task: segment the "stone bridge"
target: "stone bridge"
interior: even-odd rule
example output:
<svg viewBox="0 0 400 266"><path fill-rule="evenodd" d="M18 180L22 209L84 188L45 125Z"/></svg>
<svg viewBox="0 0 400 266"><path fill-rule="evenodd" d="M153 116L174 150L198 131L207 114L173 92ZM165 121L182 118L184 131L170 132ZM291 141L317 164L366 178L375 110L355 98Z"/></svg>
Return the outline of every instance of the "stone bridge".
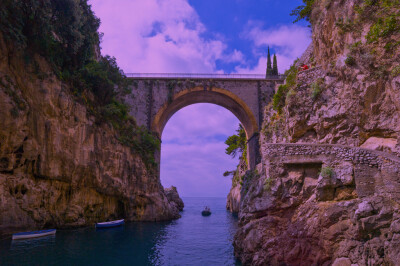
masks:
<svg viewBox="0 0 400 266"><path fill-rule="evenodd" d="M260 162L258 137L260 128L263 120L263 112L264 108L271 100L274 93L275 85L283 83L284 77L279 75L266 78L264 75L253 75L231 74L230 75L218 74L126 74L131 82L132 93L127 95L125 100L131 108L130 114L135 117L138 124L147 128L161 139L162 133L166 124L175 112L189 105L199 103L210 103L219 105L231 111L238 119L243 126L246 132L248 143L248 160L250 169L254 169L256 164ZM155 158L160 159L160 154L157 154Z"/></svg>

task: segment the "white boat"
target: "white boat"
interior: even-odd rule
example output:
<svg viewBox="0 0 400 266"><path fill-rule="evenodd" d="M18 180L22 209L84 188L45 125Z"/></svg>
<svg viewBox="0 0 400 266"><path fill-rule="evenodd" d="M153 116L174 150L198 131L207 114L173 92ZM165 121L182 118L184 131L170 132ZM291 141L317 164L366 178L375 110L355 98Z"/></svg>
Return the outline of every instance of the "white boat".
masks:
<svg viewBox="0 0 400 266"><path fill-rule="evenodd" d="M95 226L97 228L105 228L119 226L124 224L124 219L120 219L122 220L109 221L109 222L96 223Z"/></svg>
<svg viewBox="0 0 400 266"><path fill-rule="evenodd" d="M46 230L43 230L27 232L24 232L13 234L12 237L13 240L24 239L34 238L41 237L45 236L52 235L56 234L56 229L50 229Z"/></svg>

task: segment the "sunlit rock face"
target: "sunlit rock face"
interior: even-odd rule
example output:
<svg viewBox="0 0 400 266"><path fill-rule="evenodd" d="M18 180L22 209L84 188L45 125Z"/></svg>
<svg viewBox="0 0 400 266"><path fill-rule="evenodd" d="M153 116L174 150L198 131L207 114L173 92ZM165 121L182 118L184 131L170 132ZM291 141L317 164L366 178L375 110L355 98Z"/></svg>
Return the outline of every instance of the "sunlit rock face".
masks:
<svg viewBox="0 0 400 266"><path fill-rule="evenodd" d="M331 265L336 259L343 258L360 265L395 265L399 258L400 238L398 227L400 220L399 204L400 200L400 158L390 154L358 148L336 145L286 144L264 144L263 149L263 158L262 169L258 175L254 175L245 182L246 191L242 191L242 200L239 213L240 225L234 241L235 253L245 264L262 265L280 265L284 263L288 265Z"/></svg>
<svg viewBox="0 0 400 266"><path fill-rule="evenodd" d="M242 158L241 158L238 166L232 177L232 186L227 196L227 200L226 209L231 212L235 214L238 214L240 209L242 184L243 184L243 177L246 173L248 171L248 167L246 161Z"/></svg>
<svg viewBox="0 0 400 266"><path fill-rule="evenodd" d="M307 54L301 60L313 68L297 73L297 83L291 96L286 97L285 106L279 114L270 107L266 107L261 142L262 162L259 166L262 170L243 181L239 218L239 229L234 239L235 255L247 265L398 265L400 245L400 165L399 148L400 88L399 73L393 70L399 63L400 49L387 49L387 42L400 40L399 32L377 42L368 42L366 37L373 22L365 16L354 28L352 22L358 21L357 6L365 2L356 0L344 1L329 1L317 1L311 16L313 44Z"/></svg>
<svg viewBox="0 0 400 266"><path fill-rule="evenodd" d="M175 207L175 208L177 212L182 211L183 211L184 207L184 203L182 199L181 199L175 186L171 186L170 188L165 188L164 190L168 200L173 207Z"/></svg>
<svg viewBox="0 0 400 266"><path fill-rule="evenodd" d="M94 124L94 119L85 107L74 99L69 89L54 76L46 63L38 57L40 71L48 74L40 78L6 47L0 35L0 204L0 231L7 231L24 228L61 227L91 225L96 222L122 218L145 221L165 220L179 217L168 201L157 175L148 171L141 158L119 143L111 126Z"/></svg>

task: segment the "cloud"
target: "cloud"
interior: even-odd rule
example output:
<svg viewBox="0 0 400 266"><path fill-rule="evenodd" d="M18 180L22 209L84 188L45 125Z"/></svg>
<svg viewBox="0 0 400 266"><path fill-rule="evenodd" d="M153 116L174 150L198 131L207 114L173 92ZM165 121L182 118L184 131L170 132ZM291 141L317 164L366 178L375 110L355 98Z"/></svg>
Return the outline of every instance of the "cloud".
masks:
<svg viewBox="0 0 400 266"><path fill-rule="evenodd" d="M119 65L125 72L148 72L153 73L168 72L172 73L217 72L215 60L222 60L237 61L242 60L243 55L239 51L235 51L231 54L226 53L227 46L223 41L223 37L216 35L207 39L201 36L207 31L205 27L201 22L197 13L186 0L165 0L161 1L155 0L119 0L117 5L114 1L104 0L91 0L95 14L103 20L99 30L105 32L106 36L101 45L103 54L109 54L116 57Z"/></svg>
<svg viewBox="0 0 400 266"><path fill-rule="evenodd" d="M224 108L211 104L193 104L177 112L173 116L168 122L162 135L163 142L175 143L178 141L187 143L193 140L204 139L208 140L217 138L220 136L228 136L233 134L238 127L239 121L232 113Z"/></svg>
<svg viewBox="0 0 400 266"><path fill-rule="evenodd" d="M162 138L161 157L161 181L164 187L176 185L181 196L227 196L231 185L231 179L222 175L225 170L234 170L238 162L237 158L233 159L224 153L226 146L223 142L229 136L235 133L239 123L238 119L229 111L216 105L208 104L196 104L187 107L177 112L170 120L165 127Z"/></svg>
<svg viewBox="0 0 400 266"><path fill-rule="evenodd" d="M255 56L260 55L266 50L268 46L276 52L278 60L278 67L281 72L288 69L295 59L301 56L311 42L311 37L310 28L296 25L282 25L277 28L269 29L263 29L262 24L255 22L249 22L245 31L240 35L246 39L251 40L254 46L253 52ZM260 57L257 64L252 67L246 66L238 66L235 70L239 73L264 73L266 68L267 61L267 57Z"/></svg>

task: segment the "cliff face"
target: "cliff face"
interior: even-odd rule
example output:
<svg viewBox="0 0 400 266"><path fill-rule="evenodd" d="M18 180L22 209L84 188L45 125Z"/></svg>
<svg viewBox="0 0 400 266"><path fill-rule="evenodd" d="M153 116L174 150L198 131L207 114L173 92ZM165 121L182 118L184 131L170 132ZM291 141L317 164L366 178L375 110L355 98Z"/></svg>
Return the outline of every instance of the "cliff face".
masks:
<svg viewBox="0 0 400 266"><path fill-rule="evenodd" d="M245 264L264 265L397 265L400 260L400 212L400 160L399 156L400 80L399 17L399 3L395 1L315 1L310 19L312 26L313 42L309 53L300 60L313 67L309 70L297 73L296 82L284 96L284 107L279 111L273 109L272 105L266 109L261 145L262 162L259 166L259 175L254 174L243 183L248 183L246 191L242 188L242 196L239 215L239 228L234 241L235 253Z"/></svg>
<svg viewBox="0 0 400 266"><path fill-rule="evenodd" d="M29 68L18 55L9 50L0 37L0 191L0 230L4 231L19 228L64 227L90 225L96 222L119 218L130 220L152 221L179 218L175 205L169 202L157 176L147 170L140 157L118 142L114 130L106 124L97 125L85 106L77 102L66 86L55 77L45 61L39 57L35 58L40 71L34 70L32 64Z"/></svg>
<svg viewBox="0 0 400 266"><path fill-rule="evenodd" d="M398 12L398 4L388 8L383 4L379 6L369 6L362 1L316 1L311 17L313 38L312 51L306 58L302 58L305 63L317 68L298 73L300 80L290 95L286 95L286 105L282 113L278 116L273 116L274 112L271 108L267 110L265 128L269 129L266 135L266 142L301 142L343 144L347 145L371 147L374 145L392 152L399 153L400 111L400 101L399 94L400 72L398 63L400 58L399 45L400 38L398 28L390 32L390 26L380 26L379 21L390 19L390 14ZM382 27L381 32L373 34L376 27Z"/></svg>
<svg viewBox="0 0 400 266"><path fill-rule="evenodd" d="M245 160L241 159L240 158L239 164L232 178L232 186L227 196L227 200L226 209L235 214L239 213L240 208L241 196L241 192L243 181L243 177L246 173L247 169L247 164Z"/></svg>

